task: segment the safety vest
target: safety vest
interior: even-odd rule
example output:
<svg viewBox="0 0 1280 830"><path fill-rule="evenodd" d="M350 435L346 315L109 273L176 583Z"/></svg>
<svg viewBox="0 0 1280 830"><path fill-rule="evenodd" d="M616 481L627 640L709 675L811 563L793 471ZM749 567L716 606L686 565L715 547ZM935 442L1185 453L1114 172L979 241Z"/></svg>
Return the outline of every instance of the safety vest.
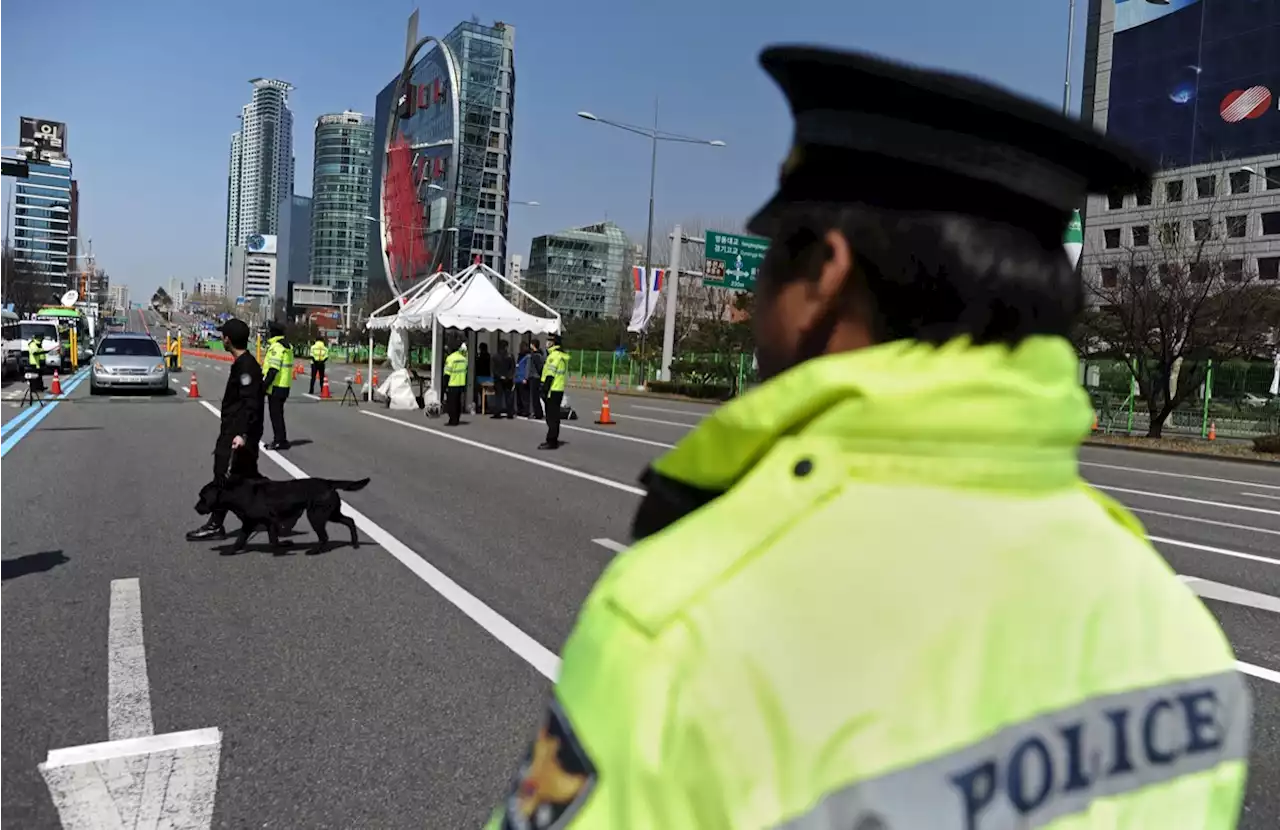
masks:
<svg viewBox="0 0 1280 830"><path fill-rule="evenodd" d="M45 357L45 353L42 346L42 341L37 338L33 338L27 342L27 349L29 365L33 367L39 367L43 364Z"/></svg>
<svg viewBox="0 0 1280 830"><path fill-rule="evenodd" d="M468 361L466 353L461 350L457 350L447 356L444 366L444 371L448 376L448 387L465 386L467 381L467 369Z"/></svg>
<svg viewBox="0 0 1280 830"><path fill-rule="evenodd" d="M1077 454L1094 416L1077 378L1077 355L1065 339L1036 336L1017 346L896 342L807 361L721 407L650 467L634 530L639 541L611 564L591 593L564 648L552 705L530 732L538 739L492 824L550 826L563 815L569 828L1086 828L1234 828L1243 796L1250 725L1249 689L1213 616L1147 541L1137 519L1079 478Z"/></svg>
<svg viewBox="0 0 1280 830"><path fill-rule="evenodd" d="M273 388L291 388L292 380L293 353L291 348L283 342L283 336L270 337L263 364L263 377L267 376L273 368L278 371L272 384Z"/></svg>
<svg viewBox="0 0 1280 830"><path fill-rule="evenodd" d="M552 392L563 392L566 387L570 357L569 353L563 350L558 345L549 347L540 380L543 387Z"/></svg>
<svg viewBox="0 0 1280 830"><path fill-rule="evenodd" d="M321 362L326 361L329 353L327 345L321 340L317 340L311 347L310 352L312 360L316 362Z"/></svg>

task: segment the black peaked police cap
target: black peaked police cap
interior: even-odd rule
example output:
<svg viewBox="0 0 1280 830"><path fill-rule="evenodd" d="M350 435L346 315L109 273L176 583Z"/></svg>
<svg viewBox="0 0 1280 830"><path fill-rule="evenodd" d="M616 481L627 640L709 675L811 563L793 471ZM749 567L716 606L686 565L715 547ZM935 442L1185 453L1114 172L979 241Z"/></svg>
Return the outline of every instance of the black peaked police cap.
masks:
<svg viewBox="0 0 1280 830"><path fill-rule="evenodd" d="M1009 223L1035 233L1046 244L1060 243L1071 210L1083 207L1087 194L1134 189L1150 181L1152 167L1138 156L1081 123L989 83L961 75L904 65L862 54L814 47L780 46L764 49L759 60L787 97L795 120L793 147L781 170L777 193L748 223L749 231L773 238L785 206L803 203L861 203L887 209L957 212Z"/></svg>

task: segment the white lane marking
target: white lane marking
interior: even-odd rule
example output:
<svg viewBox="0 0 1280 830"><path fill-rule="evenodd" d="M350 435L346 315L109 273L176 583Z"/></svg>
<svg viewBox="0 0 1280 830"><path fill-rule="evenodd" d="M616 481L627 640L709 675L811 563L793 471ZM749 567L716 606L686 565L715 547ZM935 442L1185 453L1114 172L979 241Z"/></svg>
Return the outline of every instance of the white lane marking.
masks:
<svg viewBox="0 0 1280 830"><path fill-rule="evenodd" d="M1224 527L1233 529L1267 534L1280 535L1280 530L1276 530L1195 517L1144 508L1138 508L1126 505L1126 509L1131 512L1159 516L1178 520Z"/></svg>
<svg viewBox="0 0 1280 830"><path fill-rule="evenodd" d="M621 543L608 538L599 538L591 540L596 544L616 553L620 553L626 550L627 546Z"/></svg>
<svg viewBox="0 0 1280 830"><path fill-rule="evenodd" d="M1179 579L1188 585L1198 596L1276 613L1280 613L1280 598L1269 595L1198 577L1180 575Z"/></svg>
<svg viewBox="0 0 1280 830"><path fill-rule="evenodd" d="M154 732L143 634L140 590L138 578L111 580L108 649L108 734L111 741L150 736Z"/></svg>
<svg viewBox="0 0 1280 830"><path fill-rule="evenodd" d="M1247 492L1241 492L1240 495L1256 498L1274 500L1280 501L1280 496Z"/></svg>
<svg viewBox="0 0 1280 830"><path fill-rule="evenodd" d="M216 727L149 737L51 750L39 769L58 812L63 830L74 830L183 828L189 830L211 827L220 758L221 733Z"/></svg>
<svg viewBox="0 0 1280 830"><path fill-rule="evenodd" d="M1182 541L1156 536L1147 535L1147 539L1154 543L1160 543L1232 557L1261 562L1273 565L1280 566L1280 560L1259 555L1230 550L1202 544Z"/></svg>
<svg viewBox="0 0 1280 830"><path fill-rule="evenodd" d="M184 392L190 392L190 387L185 385L181 387Z"/></svg>
<svg viewBox="0 0 1280 830"><path fill-rule="evenodd" d="M303 396L318 401L322 399L316 395L309 393L302 393Z"/></svg>
<svg viewBox="0 0 1280 830"><path fill-rule="evenodd" d="M490 445L438 430L407 422L397 418L362 410L362 414L391 422L404 427L413 429L520 461L606 486L638 496L644 496L646 491L640 488L557 464Z"/></svg>
<svg viewBox="0 0 1280 830"><path fill-rule="evenodd" d="M677 414L700 419L706 417L708 413L699 413L687 410L659 407L637 404L623 404L629 409L639 409Z"/></svg>
<svg viewBox="0 0 1280 830"><path fill-rule="evenodd" d="M620 415L614 414L613 417L628 420L633 420L688 429L692 429L697 425L693 424L631 415ZM598 416L601 412L594 409L593 414Z"/></svg>
<svg viewBox="0 0 1280 830"><path fill-rule="evenodd" d="M1206 506L1217 507L1261 513L1272 515L1280 515L1280 511L1250 506L1173 495L1097 484L1090 482L1090 486L1096 489L1108 491L1190 503Z"/></svg>
<svg viewBox="0 0 1280 830"><path fill-rule="evenodd" d="M1255 487L1280 490L1280 485L1264 484L1253 482L1163 471L1094 462L1079 461L1079 466L1102 468L1151 475L1172 477L1211 482Z"/></svg>
<svg viewBox="0 0 1280 830"><path fill-rule="evenodd" d="M1250 675L1273 683L1280 684L1280 671L1262 667L1240 661L1237 661L1237 668L1242 672Z"/></svg>
<svg viewBox="0 0 1280 830"><path fill-rule="evenodd" d="M562 422L560 426L561 430L568 430L592 434L604 437L668 449L673 448L674 444L667 443L625 435L600 429L595 429L588 427L575 426ZM544 422L519 417L518 420L540 427Z"/></svg>
<svg viewBox="0 0 1280 830"><path fill-rule="evenodd" d="M344 509L362 531L437 592L513 652L550 680L555 681L561 660L552 652L465 589L395 537L344 500ZM308 478L307 473L275 451L266 449L262 444L261 451L284 471L295 478ZM220 410L205 400L201 402L208 410L220 417ZM365 412L376 417L387 417ZM392 418L385 419L405 423Z"/></svg>

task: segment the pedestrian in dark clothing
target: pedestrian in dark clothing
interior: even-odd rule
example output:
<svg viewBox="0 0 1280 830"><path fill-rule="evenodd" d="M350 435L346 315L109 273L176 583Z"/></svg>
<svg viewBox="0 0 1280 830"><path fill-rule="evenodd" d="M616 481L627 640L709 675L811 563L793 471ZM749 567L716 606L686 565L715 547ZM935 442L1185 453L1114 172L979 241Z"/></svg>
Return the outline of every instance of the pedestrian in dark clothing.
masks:
<svg viewBox="0 0 1280 830"><path fill-rule="evenodd" d="M509 343L505 340L499 340L497 352L492 358L492 368L496 394L496 399L492 416L496 419L505 417L512 420L515 416L514 375L515 371L515 361L509 352Z"/></svg>
<svg viewBox="0 0 1280 830"><path fill-rule="evenodd" d="M248 349L249 326L241 320L232 318L220 327L225 348L234 356L221 405L220 429L214 452L214 481L223 481L232 476L239 478L263 478L258 469L259 445L263 433L265 386L261 367ZM224 526L226 512L220 510L212 512L204 525L185 536L190 541L218 540L226 538Z"/></svg>
<svg viewBox="0 0 1280 830"><path fill-rule="evenodd" d="M530 352L528 345L521 343L519 350L514 379L517 416L528 417L530 411L529 392Z"/></svg>
<svg viewBox="0 0 1280 830"><path fill-rule="evenodd" d="M543 392L541 379L547 355L541 350L541 342L537 339L533 339L531 343L530 362L528 378L529 384L530 406L530 417L539 420L543 420Z"/></svg>
<svg viewBox="0 0 1280 830"><path fill-rule="evenodd" d="M482 410L483 384L493 384L491 356L487 342L479 343L473 367L474 377L473 393L474 413L479 414Z"/></svg>

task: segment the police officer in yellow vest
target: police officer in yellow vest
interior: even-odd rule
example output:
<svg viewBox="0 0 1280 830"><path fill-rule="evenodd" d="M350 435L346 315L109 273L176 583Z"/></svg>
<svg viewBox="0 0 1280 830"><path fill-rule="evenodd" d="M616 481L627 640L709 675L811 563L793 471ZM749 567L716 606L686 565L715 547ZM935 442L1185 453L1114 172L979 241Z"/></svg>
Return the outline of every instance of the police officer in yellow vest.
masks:
<svg viewBox="0 0 1280 830"><path fill-rule="evenodd" d="M1150 181L1148 165L1079 123L983 82L827 50L789 47L766 49L761 62L790 100L795 138L776 194L748 226L772 241L758 277L754 323L764 384L717 410L647 471L631 549L616 559L591 593L566 644L552 701L493 827L549 828L1107 828L1114 830L1234 827L1242 798L1250 723L1249 692L1215 619L1146 540L1137 518L1080 479L1076 453L1093 420L1069 336L1083 290L1060 245L1070 212L1090 194L1131 189Z"/></svg>
<svg viewBox="0 0 1280 830"><path fill-rule="evenodd" d="M556 450L560 445L559 437L562 404L566 386L570 356L562 347L561 335L552 335L540 380L544 398L545 417L547 426L546 439L537 448L543 450Z"/></svg>
<svg viewBox="0 0 1280 830"><path fill-rule="evenodd" d="M294 357L291 346L284 342L285 330L283 325L274 320L267 324L269 338L263 364L264 384L267 394L267 406L273 433L273 440L266 448L274 450L285 450L290 447L284 415L284 408L291 388Z"/></svg>
<svg viewBox="0 0 1280 830"><path fill-rule="evenodd" d="M45 390L42 376L47 352L43 347L43 339L40 335L36 334L27 342L26 346L28 361L27 373L34 375L28 381L29 388L33 393Z"/></svg>
<svg viewBox="0 0 1280 830"><path fill-rule="evenodd" d="M310 394L316 394L317 381L322 389L325 381L326 362L329 354L329 349L323 338L317 338L310 348L312 362L310 384Z"/></svg>
<svg viewBox="0 0 1280 830"><path fill-rule="evenodd" d="M468 357L466 343L462 342L457 348L446 357L443 368L447 381L445 407L448 418L445 426L456 426L461 423L460 418L462 413L463 399L467 384Z"/></svg>

